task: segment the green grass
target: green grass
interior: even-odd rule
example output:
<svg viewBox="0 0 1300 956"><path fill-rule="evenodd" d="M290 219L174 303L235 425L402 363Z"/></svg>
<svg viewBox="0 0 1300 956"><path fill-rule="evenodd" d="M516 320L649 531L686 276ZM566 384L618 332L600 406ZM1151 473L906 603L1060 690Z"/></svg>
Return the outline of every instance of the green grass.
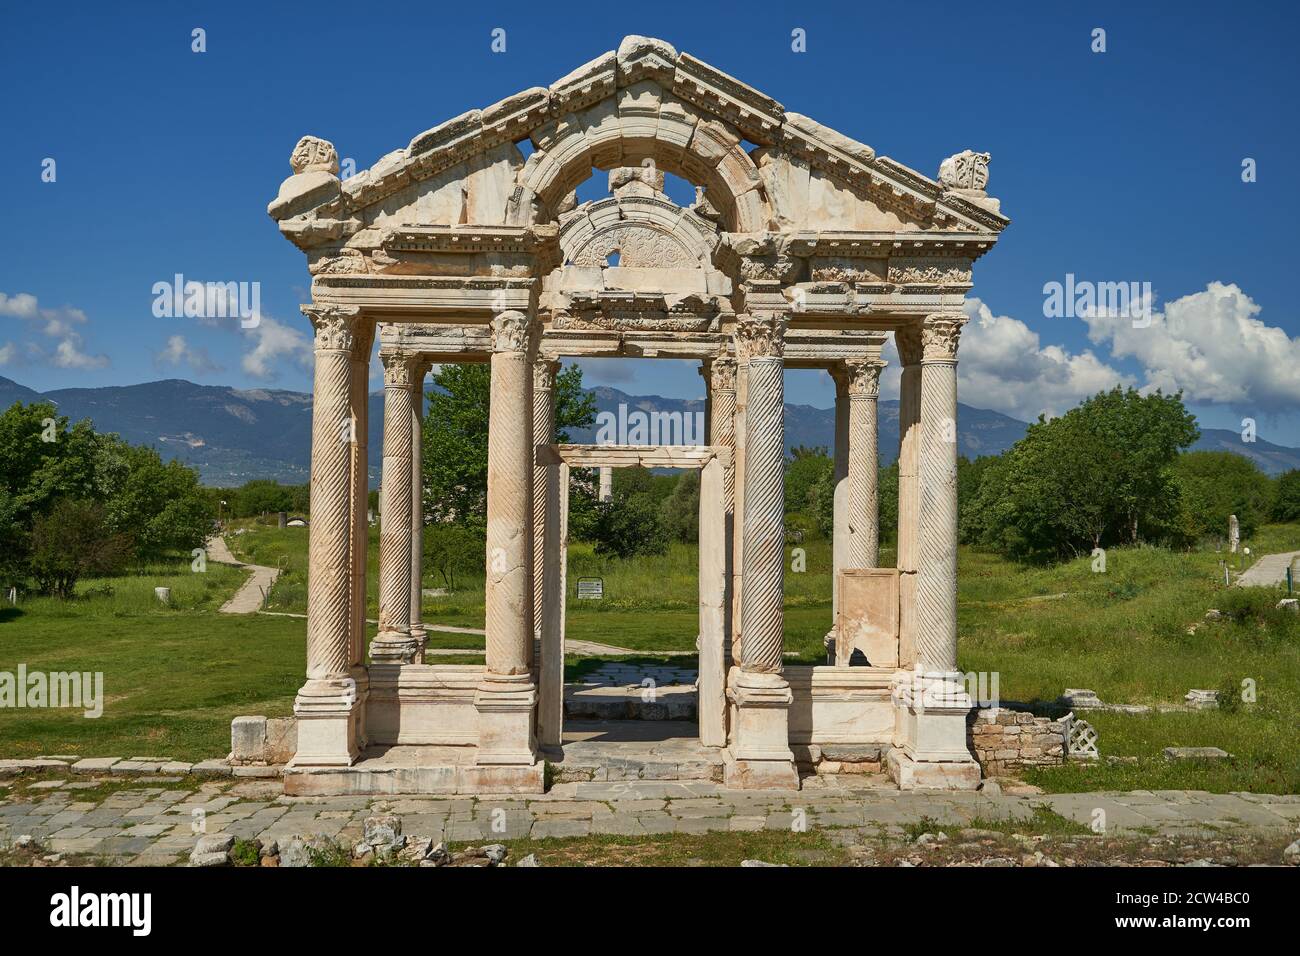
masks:
<svg viewBox="0 0 1300 956"><path fill-rule="evenodd" d="M1177 552L1141 547L1109 550L1105 573L1094 573L1090 557L1051 567L1018 566L989 553L963 548L959 556L959 666L966 671L997 672L1002 700L1055 700L1065 687L1089 687L1110 702L1172 704L1193 687L1220 688L1252 679L1259 699L1228 711L1134 716L1093 713L1103 755L1135 757L1138 761L1027 770L1026 778L1050 791L1179 787L1300 793L1300 618L1267 611L1206 623L1205 609L1243 600L1224 589L1215 551ZM244 579L241 571L209 563L207 574L191 574L187 559L134 574L82 583L77 600L34 599L0 613L0 669L103 671L107 703L104 717L90 721L67 711L25 710L0 714L0 757L58 753L152 755L201 760L227 751L229 718L239 714L287 715L304 669L305 623L301 618L217 615L216 609ZM572 548L569 580L591 573L605 578L605 602L568 601L568 637L634 649L653 659L656 652L693 649L698 630L695 549L675 544L666 554L620 562L598 558L585 545ZM830 544L813 537L805 543L807 571L787 574L786 648L800 664L824 662L822 637L830 626ZM307 530L258 527L228 541L242 558L287 569L270 596L270 610L304 613ZM484 624L481 578L444 597L425 599L425 621L474 627ZM1300 525L1265 525L1248 543L1255 555L1300 548ZM1219 746L1235 756L1222 764L1167 764L1160 750L1171 745ZM482 635L431 632L431 648L465 648L471 654L433 658L438 663L481 662ZM376 538L371 529L369 617L375 617ZM152 597L155 584L173 587L173 605L164 609ZM587 665L571 656L565 663L571 676Z"/></svg>

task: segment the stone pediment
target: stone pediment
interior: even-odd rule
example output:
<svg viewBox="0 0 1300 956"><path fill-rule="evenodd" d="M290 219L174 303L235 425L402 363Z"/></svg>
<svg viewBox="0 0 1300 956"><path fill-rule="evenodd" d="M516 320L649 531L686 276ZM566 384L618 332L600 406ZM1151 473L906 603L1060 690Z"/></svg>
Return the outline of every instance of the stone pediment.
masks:
<svg viewBox="0 0 1300 956"><path fill-rule="evenodd" d="M660 40L634 36L547 87L533 87L481 110L472 110L415 136L405 147L387 154L371 167L340 182L336 177L337 155L327 142L308 137L296 152L295 171L268 210L288 237L303 248L373 246L390 230L422 226L491 226L527 228L559 221L566 197L597 168L606 169L649 163L698 184L725 232L748 234L836 229L875 232L958 232L995 236L1008 222L985 192L988 155L965 152L946 165L940 182L876 153L872 148L784 107L772 98ZM518 145L527 141L533 147L526 157Z"/></svg>

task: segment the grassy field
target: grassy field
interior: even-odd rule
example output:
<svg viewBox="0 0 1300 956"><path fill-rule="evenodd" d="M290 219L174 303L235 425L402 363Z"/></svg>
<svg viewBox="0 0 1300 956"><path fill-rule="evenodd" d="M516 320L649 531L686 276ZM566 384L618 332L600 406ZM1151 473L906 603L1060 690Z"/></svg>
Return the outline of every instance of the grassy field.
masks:
<svg viewBox="0 0 1300 956"><path fill-rule="evenodd" d="M1137 758L1137 762L1043 769L1026 776L1050 790L1174 788L1300 792L1300 619L1280 614L1205 623L1204 612L1225 602L1219 554L1135 548L1110 550L1104 573L1093 572L1090 557L1048 568L1017 566L988 553L963 549L960 555L959 662L962 670L997 672L1002 699L1051 701L1067 687L1089 687L1108 702L1177 704L1191 687L1219 689L1253 680L1259 700L1227 712L1088 716L1100 732L1103 755ZM288 714L304 668L305 621L294 617L219 615L215 610L242 580L242 571L213 564L197 575L180 563L82 585L74 602L34 599L0 613L0 669L103 671L107 701L104 717L91 721L65 710L0 711L0 757L62 753L168 756L192 760L225 754L230 717L243 713ZM646 651L691 650L697 630L695 549L677 545L661 556L614 563L578 545L571 550L570 577L602 575L607 599L601 603L570 600L568 636ZM822 637L831 623L828 543L812 539L805 544L807 571L787 574L786 646L804 663L823 661ZM286 569L268 604L270 611L305 612L306 530L258 527L228 540L244 559ZM425 599L426 622L482 627L482 581L466 581L450 596ZM1216 745L1235 755L1231 762L1208 765L1166 764L1159 751L1173 745ZM1300 525L1265 527L1250 544L1256 554L1300 548ZM479 635L433 632L432 647L480 649ZM372 533L369 567L372 618L375 614L376 542ZM173 604L165 609L152 596L155 584L173 587ZM570 656L570 673L590 666Z"/></svg>

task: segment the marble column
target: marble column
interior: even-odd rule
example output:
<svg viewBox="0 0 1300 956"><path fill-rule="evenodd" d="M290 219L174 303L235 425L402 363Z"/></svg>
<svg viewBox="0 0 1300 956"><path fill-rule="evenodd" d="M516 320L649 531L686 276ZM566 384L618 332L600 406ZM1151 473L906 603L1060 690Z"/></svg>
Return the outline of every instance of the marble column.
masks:
<svg viewBox="0 0 1300 956"><path fill-rule="evenodd" d="M419 358L400 352L380 353L384 368L384 422L381 503L378 634L371 645L370 657L373 663L410 663L415 660L418 644L411 631L413 529L414 525L412 456L416 431Z"/></svg>
<svg viewBox="0 0 1300 956"><path fill-rule="evenodd" d="M603 501L609 501L612 497L612 474L613 470L611 466L600 466L598 470L599 481L598 488L598 500Z"/></svg>
<svg viewBox="0 0 1300 956"><path fill-rule="evenodd" d="M922 360L920 416L921 434L919 461L919 525L917 537L916 660L914 671L896 689L896 706L902 713L902 747L890 751L889 770L902 788L974 789L979 783L981 770L966 746L966 718L972 705L957 667L957 452L956 429L957 411L956 352L965 314L954 312L927 316L921 330Z"/></svg>
<svg viewBox="0 0 1300 956"><path fill-rule="evenodd" d="M561 741L562 720L563 664L562 635L554 635L546 625L548 614L554 615L551 605L561 596L554 593L558 583L556 572L557 524L550 514L555 502L555 466L537 464L534 458L532 488L532 536L533 640L530 648L539 671L538 683L542 697L539 712L538 737L544 745L558 745ZM553 360L539 359L533 363L532 394L532 443L534 447L553 444L555 432L555 382L560 363ZM558 639L561 643L558 656L550 645ZM554 707L557 682L560 707L559 711Z"/></svg>
<svg viewBox="0 0 1300 956"><path fill-rule="evenodd" d="M312 413L311 514L309 554L306 681L294 700L298 731L294 766L349 766L359 754L362 707L355 678L363 671L353 665L354 536L352 499L355 431L352 402L354 351L361 320L357 310L321 305L303 307L315 329L314 405Z"/></svg>
<svg viewBox="0 0 1300 956"><path fill-rule="evenodd" d="M422 617L423 611L423 540L425 517L423 494L423 423L425 400L423 388L424 379L430 368L430 363L420 360L414 371L414 424L412 438L411 467L412 511L410 624L411 635L416 644L415 663L425 663L427 634Z"/></svg>
<svg viewBox="0 0 1300 956"><path fill-rule="evenodd" d="M838 618L839 586L839 573L841 569L852 566L847 559L849 535L846 505L850 447L849 432L849 377L843 362L827 369L835 385L835 423L833 469L833 498L832 573L832 626L825 636L824 643L830 656L834 657Z"/></svg>
<svg viewBox="0 0 1300 956"><path fill-rule="evenodd" d="M742 660L728 693L735 705L736 731L725 769L727 786L749 788L798 788L798 778L788 740L789 712L793 694L783 675L784 495L784 412L783 389L785 316L778 314L740 317L736 332L748 357L748 405L746 411L746 462L744 478L744 577L741 604L742 630Z"/></svg>
<svg viewBox="0 0 1300 956"><path fill-rule="evenodd" d="M369 535L368 506L369 476L368 449L368 405L369 363L374 333L373 324L367 323L355 336L352 358L351 400L353 423L353 447L351 477L352 539L356 546L350 548L353 586L350 649L350 661L355 668L364 665L367 633L367 598L366 585Z"/></svg>
<svg viewBox="0 0 1300 956"><path fill-rule="evenodd" d="M489 436L486 562L486 672L474 698L480 721L476 780L481 789L499 786L514 790L540 792L543 783L542 764L537 761L535 730L536 687L530 665L533 542L531 533L533 458L533 321L520 311L507 311L493 318Z"/></svg>
<svg viewBox="0 0 1300 956"><path fill-rule="evenodd" d="M734 575L735 496L736 479L735 468L737 384L737 364L734 359L724 356L712 360L707 364L709 393L709 444L726 448L732 452L731 461L722 468L722 496L724 513L723 536L725 586L723 596L724 630L725 638L724 656L726 667L732 664L732 618L733 612L731 594Z"/></svg>
<svg viewBox="0 0 1300 956"><path fill-rule="evenodd" d="M901 365L899 412L898 498L898 517L896 565L900 573L900 637L899 658L901 667L910 667L916 662L916 591L918 518L919 496L917 482L918 459L921 434L920 412L921 382L921 341L919 326L899 330L894 334Z"/></svg>
<svg viewBox="0 0 1300 956"><path fill-rule="evenodd" d="M849 445L847 469L847 493L845 497L847 534L846 566L853 568L873 568L878 565L879 551L878 468L878 417L877 413L879 382L883 362L847 362L849 405Z"/></svg>
<svg viewBox="0 0 1300 956"><path fill-rule="evenodd" d="M736 374L735 413L733 417L733 438L735 450L732 469L732 509L733 513L731 611L731 661L738 665L742 659L742 623L740 610L743 590L743 564L744 536L742 531L744 519L745 479L748 390L748 357L744 350L744 344L738 335L736 342Z"/></svg>

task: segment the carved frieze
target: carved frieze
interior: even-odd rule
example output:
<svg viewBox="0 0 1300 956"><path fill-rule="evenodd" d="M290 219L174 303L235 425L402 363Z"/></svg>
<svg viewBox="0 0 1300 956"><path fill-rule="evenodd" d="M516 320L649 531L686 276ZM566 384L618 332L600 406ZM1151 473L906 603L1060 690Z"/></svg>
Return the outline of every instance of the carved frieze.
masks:
<svg viewBox="0 0 1300 956"><path fill-rule="evenodd" d="M943 285L970 284L972 275L970 259L958 258L928 257L894 257L889 260L889 280L898 284L934 284Z"/></svg>
<svg viewBox="0 0 1300 956"><path fill-rule="evenodd" d="M613 255L618 255L617 263L618 267L647 268L700 268L701 264L683 243L668 233L645 224L629 221L610 226L595 234L574 253L572 263L578 266L606 266Z"/></svg>

